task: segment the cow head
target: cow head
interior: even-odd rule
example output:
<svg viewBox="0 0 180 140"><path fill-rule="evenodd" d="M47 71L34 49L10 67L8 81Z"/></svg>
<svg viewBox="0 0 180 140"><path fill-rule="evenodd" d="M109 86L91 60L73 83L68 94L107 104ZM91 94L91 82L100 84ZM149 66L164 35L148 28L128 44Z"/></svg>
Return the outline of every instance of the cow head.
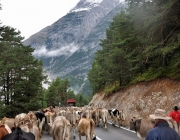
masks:
<svg viewBox="0 0 180 140"><path fill-rule="evenodd" d="M130 121L129 120L130 126L130 130L134 130L136 133L140 128L141 120L143 119L140 118L132 117Z"/></svg>

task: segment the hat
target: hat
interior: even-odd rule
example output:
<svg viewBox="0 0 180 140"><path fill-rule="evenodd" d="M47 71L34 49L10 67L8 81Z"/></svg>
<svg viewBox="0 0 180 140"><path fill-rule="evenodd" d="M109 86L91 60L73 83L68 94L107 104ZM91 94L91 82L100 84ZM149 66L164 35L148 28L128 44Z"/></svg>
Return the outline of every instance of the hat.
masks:
<svg viewBox="0 0 180 140"><path fill-rule="evenodd" d="M171 119L168 115L167 117L165 110L161 109L156 109L154 113L155 114L148 115L151 117L149 118L156 119L160 119L167 120Z"/></svg>
<svg viewBox="0 0 180 140"><path fill-rule="evenodd" d="M179 109L176 105L175 107L174 105L173 110L179 110Z"/></svg>

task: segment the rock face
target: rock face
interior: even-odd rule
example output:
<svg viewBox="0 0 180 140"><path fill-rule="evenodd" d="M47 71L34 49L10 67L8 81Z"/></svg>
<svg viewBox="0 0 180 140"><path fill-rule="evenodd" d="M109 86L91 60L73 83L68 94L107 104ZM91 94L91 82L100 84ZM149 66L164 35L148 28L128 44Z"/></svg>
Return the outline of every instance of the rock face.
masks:
<svg viewBox="0 0 180 140"><path fill-rule="evenodd" d="M87 95L91 93L90 85L88 85L87 74L91 67L95 52L99 49L102 49L99 45L101 39L105 38L105 32L113 18L116 14L120 12L124 4L120 3L120 0L80 0L78 4L67 14L51 25L43 29L26 40L24 41L24 45L30 45L35 49L34 56L38 58L42 59L45 70L50 78L53 79L57 77L63 78L67 77L70 81L71 87L74 91L80 92Z"/></svg>
<svg viewBox="0 0 180 140"><path fill-rule="evenodd" d="M95 105L100 105L107 108L107 109L116 108L123 110L126 116L126 120L123 125L129 125L128 121L129 121L132 116L141 117L139 118L144 118L154 113L155 109L160 108L166 110L168 115L174 105L176 105L180 107L180 81L176 81L166 78L162 78L164 79L158 79L153 81L147 82L143 82L135 84L130 85L127 87L121 90L120 91L107 96L102 92L97 94L92 97L94 98L90 101L89 105L93 103Z"/></svg>

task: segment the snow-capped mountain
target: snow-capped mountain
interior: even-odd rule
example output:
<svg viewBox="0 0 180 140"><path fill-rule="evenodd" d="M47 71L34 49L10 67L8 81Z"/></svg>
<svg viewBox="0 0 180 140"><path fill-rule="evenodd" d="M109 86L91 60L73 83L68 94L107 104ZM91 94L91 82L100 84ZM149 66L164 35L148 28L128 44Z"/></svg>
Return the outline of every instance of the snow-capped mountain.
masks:
<svg viewBox="0 0 180 140"><path fill-rule="evenodd" d="M105 37L106 28L107 28L115 15L120 12L120 11L124 5L120 0L80 0L74 8L70 10L68 14L61 18L50 26L43 29L26 40L24 42L25 45L30 45L35 48L34 56L43 60L44 68L47 72L50 78L54 78L58 77L63 78L67 77L70 81L72 89L78 92L89 95L91 90L87 76L88 71L91 69L91 65L96 51L101 48L99 45L101 39Z"/></svg>

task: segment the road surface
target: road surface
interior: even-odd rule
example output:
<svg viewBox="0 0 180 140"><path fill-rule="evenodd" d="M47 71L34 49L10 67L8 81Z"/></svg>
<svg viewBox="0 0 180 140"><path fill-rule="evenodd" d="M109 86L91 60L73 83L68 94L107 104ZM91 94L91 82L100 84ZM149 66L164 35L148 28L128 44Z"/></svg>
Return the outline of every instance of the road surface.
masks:
<svg viewBox="0 0 180 140"><path fill-rule="evenodd" d="M95 132L97 136L97 140L140 140L134 132L123 127L119 128L120 127L115 127L110 124L108 124L108 130L106 131L105 132L104 128L95 126ZM41 140L53 140L52 137L47 134L47 132L44 132L42 137ZM77 128L76 131L76 139L74 140L79 140L79 138L77 134ZM84 135L82 138L82 140L85 140L86 139ZM73 140L73 136L72 139Z"/></svg>

